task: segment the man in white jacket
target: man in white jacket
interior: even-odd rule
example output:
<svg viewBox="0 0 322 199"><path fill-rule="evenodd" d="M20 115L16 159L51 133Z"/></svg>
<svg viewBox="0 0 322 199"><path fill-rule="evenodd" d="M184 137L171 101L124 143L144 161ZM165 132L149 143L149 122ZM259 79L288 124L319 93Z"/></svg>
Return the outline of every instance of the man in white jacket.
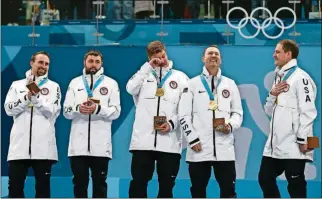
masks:
<svg viewBox="0 0 322 199"><path fill-rule="evenodd" d="M64 104L64 116L72 121L68 152L70 159L71 168L73 173L74 197L88 198L89 169L91 169L91 173L93 184L93 198L107 198L107 186L106 182L109 160L112 159L112 146L111 131L112 121L118 118L121 110L120 101L120 93L118 83L111 78L104 75L104 70L102 66L103 60L102 54L98 51L90 51L85 54L84 61L84 67L82 75L73 79L69 85Z"/></svg>
<svg viewBox="0 0 322 199"><path fill-rule="evenodd" d="M172 68L173 64L167 57L165 46L160 41L153 41L147 45L147 51L149 62L144 63L140 69L128 82L126 88L128 93L133 96L136 107L136 111L130 146L130 150L133 154L132 158L131 169L132 179L129 190L129 198L147 198L147 189L148 183L152 178L156 163L159 185L159 190L158 197L167 198L173 197L172 190L175 184L176 177L179 170L182 147L182 135L178 126L178 118L177 113L179 101L184 88L189 78L182 72Z"/></svg>
<svg viewBox="0 0 322 199"><path fill-rule="evenodd" d="M313 122L317 115L317 111L315 106L316 92L316 86L313 80L305 71L298 67L297 60L299 49L296 43L291 40L282 40L277 45L273 56L275 60L276 70L276 75L273 87L268 96L264 107L266 112L271 118L270 129L270 133L265 146L259 174L259 182L265 197L273 198L281 196L276 183L276 178L284 172L288 182L288 190L291 197L295 197L306 198L306 182L304 174L306 161L313 161L313 150L308 149L307 138L313 136Z"/></svg>
<svg viewBox="0 0 322 199"><path fill-rule="evenodd" d="M179 113L181 129L187 140L188 145L187 149L186 160L189 164L189 172L192 185L190 190L193 198L206 198L206 190L211 174L212 166L214 169L214 174L220 188L220 197L227 198L236 197L235 188L236 174L235 163L234 138L233 131L237 129L241 126L243 118L243 113L239 91L235 82L231 79L222 75L220 67L221 63L221 55L217 46L213 45L206 48L202 59L204 63L202 74L195 77L190 80L182 95L179 107Z"/></svg>
<svg viewBox="0 0 322 199"><path fill-rule="evenodd" d="M5 101L5 110L8 115L13 117L14 121L10 136L10 142L8 156L9 194L9 198L24 198L24 184L29 167L33 168L36 182L35 186L36 192L36 197L45 198L50 198L50 184L51 168L53 164L58 161L55 131L55 122L60 113L61 105L60 107L61 93L60 88L58 84L48 79L48 74L50 59L48 53L41 51L33 54L30 61L31 69L25 73L27 78L13 82L7 95ZM32 82L34 82L41 91L29 90L26 86Z"/></svg>

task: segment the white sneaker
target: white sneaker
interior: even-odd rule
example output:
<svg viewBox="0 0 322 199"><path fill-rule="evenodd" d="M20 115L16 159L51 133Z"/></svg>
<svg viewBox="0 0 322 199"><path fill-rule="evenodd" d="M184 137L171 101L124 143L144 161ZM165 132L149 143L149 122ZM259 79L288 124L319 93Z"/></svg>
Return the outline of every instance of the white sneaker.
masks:
<svg viewBox="0 0 322 199"><path fill-rule="evenodd" d="M12 23L8 23L8 26L13 26L13 24Z"/></svg>
<svg viewBox="0 0 322 199"><path fill-rule="evenodd" d="M17 23L13 23L13 26L19 26L19 24Z"/></svg>

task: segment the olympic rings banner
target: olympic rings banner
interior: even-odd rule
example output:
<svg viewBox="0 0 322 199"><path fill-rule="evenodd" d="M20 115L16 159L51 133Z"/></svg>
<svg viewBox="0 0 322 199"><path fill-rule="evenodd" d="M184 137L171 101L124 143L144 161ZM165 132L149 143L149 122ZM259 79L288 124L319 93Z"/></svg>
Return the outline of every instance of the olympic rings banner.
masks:
<svg viewBox="0 0 322 199"><path fill-rule="evenodd" d="M75 77L81 74L83 67L83 56L88 49L98 49L103 53L105 73L113 78L119 83L121 94L121 102L122 110L120 118L114 122L112 127L113 159L110 163L108 174L108 196L114 198L123 198L128 197L128 190L131 177L130 169L131 155L128 150L131 135L135 109L132 97L127 93L125 87L127 82L146 60L145 46L135 47L106 46L102 47L93 46L83 47L37 47L5 46L2 49L1 100L3 105L5 97L12 82L18 79L24 78L25 71L29 69L29 61L32 53L41 50L48 51L51 57L51 62L49 72L49 78L59 83L62 91L63 102L69 82ZM244 116L242 127L235 132L236 142L236 161L237 179L236 186L238 197L255 198L263 197L257 180L262 154L269 130L269 118L263 110L263 105L268 92L272 86L274 65L272 56L275 46L220 46L223 62L222 68L223 74L235 80L241 94ZM67 154L70 126L70 122L63 117L61 112L56 124L56 133L59 156L59 162L53 167L51 188L53 197L73 197L72 175ZM321 59L321 46L300 46L299 65L310 74L318 87L316 104L318 111L318 117L314 123L314 135L321 138ZM202 67L201 58L204 46L193 47L189 46L167 46L168 57L174 61L174 67L185 72L190 78L200 74ZM7 116L2 107L1 118L1 144L2 154L1 161L2 183L2 197L6 197L8 192L8 177L6 157L9 143L10 130L13 122L11 118ZM315 150L314 163L307 163L305 174L308 181L308 197L320 198L321 194L321 148ZM185 161L186 148L182 154L181 164L174 191L174 197L181 198L190 198L190 182L187 165ZM218 185L212 174L208 187L208 197L214 198L219 197ZM157 197L158 182L155 174L148 188L149 197ZM284 175L278 177L278 184L281 189L281 197L289 197L287 190L287 185ZM26 197L34 197L34 181L31 177L26 180ZM88 190L91 195L91 183Z"/></svg>
<svg viewBox="0 0 322 199"><path fill-rule="evenodd" d="M276 39L281 37L286 29L288 29L292 28L295 24L297 20L297 17L295 11L288 7L282 7L277 10L273 16L270 10L264 7L258 7L253 10L249 16L247 12L244 8L240 7L232 7L228 12L226 16L226 21L229 25L231 27L238 30L239 33L243 38L247 39L251 39L255 38L259 35L260 31L267 39ZM279 18L276 16L280 13L278 12L285 11L283 10L291 12L293 16L293 19L291 24L287 26L285 26L284 22ZM230 18L230 14L234 11L238 11L236 10L242 11L245 15L245 17L240 20L237 26L232 24ZM242 27L243 28L247 25L249 21L257 30L253 35L249 36L245 35L242 31ZM272 22L272 20L273 20L275 24L280 30L280 31L277 35L273 36L269 35L266 31L266 29L270 27ZM267 13L268 17L260 24L259 20L253 16L257 11L261 10Z"/></svg>

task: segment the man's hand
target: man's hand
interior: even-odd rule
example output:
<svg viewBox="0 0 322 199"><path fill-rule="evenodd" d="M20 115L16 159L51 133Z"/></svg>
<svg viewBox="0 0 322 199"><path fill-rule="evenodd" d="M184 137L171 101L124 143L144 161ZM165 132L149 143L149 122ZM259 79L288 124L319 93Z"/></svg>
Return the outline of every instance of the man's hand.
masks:
<svg viewBox="0 0 322 199"><path fill-rule="evenodd" d="M37 93L33 91L29 91L27 95L27 97L29 100L30 101L31 100L31 96L36 96L37 94Z"/></svg>
<svg viewBox="0 0 322 199"><path fill-rule="evenodd" d="M159 130L160 132L165 134L170 132L170 125L167 123L165 123L160 126L161 130Z"/></svg>
<svg viewBox="0 0 322 199"><path fill-rule="evenodd" d="M309 149L307 144L299 144L299 147L300 151L304 154L312 149Z"/></svg>
<svg viewBox="0 0 322 199"><path fill-rule="evenodd" d="M274 96L278 96L280 93L284 92L284 91L289 85L284 81L282 82L281 82L275 85L273 89L271 90L270 94Z"/></svg>
<svg viewBox="0 0 322 199"><path fill-rule="evenodd" d="M196 152L200 152L202 150L201 143L199 143L195 145L191 148Z"/></svg>
<svg viewBox="0 0 322 199"><path fill-rule="evenodd" d="M217 126L217 128L215 130L222 133L227 134L229 134L231 132L231 128L229 124L223 124L225 125L221 125Z"/></svg>
<svg viewBox="0 0 322 199"><path fill-rule="evenodd" d="M80 113L87 115L93 114L96 109L96 105L93 101L89 100L90 101L87 101L80 105Z"/></svg>
<svg viewBox="0 0 322 199"><path fill-rule="evenodd" d="M150 65L154 68L159 66L162 62L162 60L158 58L152 58L149 62Z"/></svg>

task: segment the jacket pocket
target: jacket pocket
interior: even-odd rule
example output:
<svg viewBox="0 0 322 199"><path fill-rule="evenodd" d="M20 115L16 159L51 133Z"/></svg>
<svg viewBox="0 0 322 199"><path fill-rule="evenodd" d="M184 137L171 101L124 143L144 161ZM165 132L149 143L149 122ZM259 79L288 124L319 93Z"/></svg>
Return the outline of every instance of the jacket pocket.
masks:
<svg viewBox="0 0 322 199"><path fill-rule="evenodd" d="M140 98L150 99L154 99L155 97L156 92L157 88L157 86L155 82L155 80L148 80L150 79L146 80L145 81L141 88L140 93Z"/></svg>
<svg viewBox="0 0 322 199"><path fill-rule="evenodd" d="M209 106L210 100L208 95L206 91L198 90L194 93L193 108L193 112L204 112L209 110Z"/></svg>
<svg viewBox="0 0 322 199"><path fill-rule="evenodd" d="M297 134L299 127L299 123L300 115L298 111L296 110L298 109L291 109L292 111L292 129L295 134Z"/></svg>

